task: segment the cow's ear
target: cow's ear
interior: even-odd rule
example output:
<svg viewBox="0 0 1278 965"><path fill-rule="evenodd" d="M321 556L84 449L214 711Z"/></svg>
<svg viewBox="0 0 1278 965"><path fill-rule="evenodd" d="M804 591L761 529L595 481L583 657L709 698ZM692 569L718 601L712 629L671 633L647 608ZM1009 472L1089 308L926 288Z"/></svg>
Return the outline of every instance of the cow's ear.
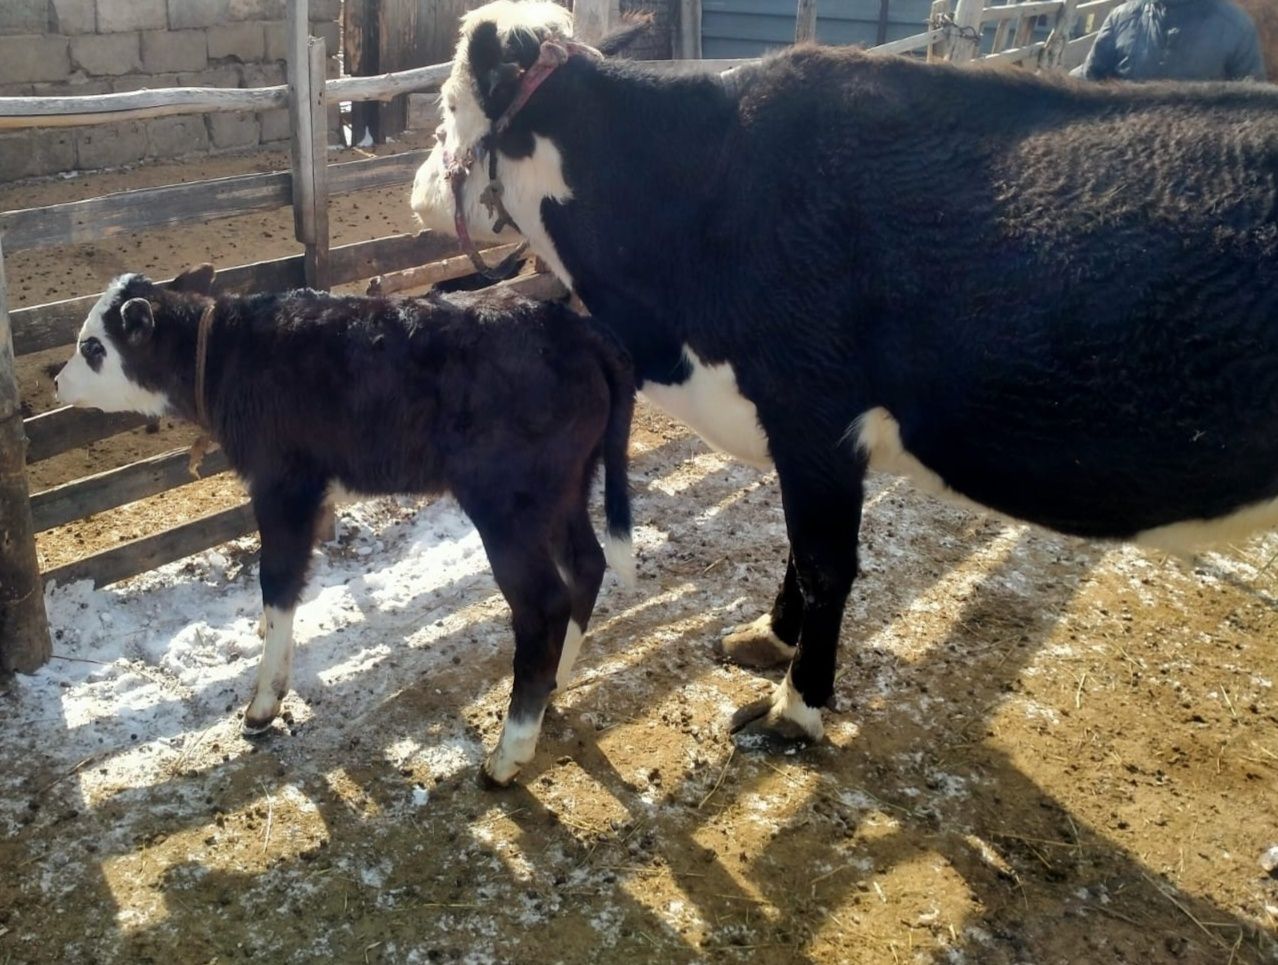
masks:
<svg viewBox="0 0 1278 965"><path fill-rule="evenodd" d="M214 266L208 263L204 263L187 269L174 278L167 286L171 291L186 292L204 295L210 294L213 281L216 273Z"/></svg>
<svg viewBox="0 0 1278 965"><path fill-rule="evenodd" d="M131 298L120 307L123 333L127 342L132 345L138 345L149 339L154 329L154 318L151 304L146 298Z"/></svg>

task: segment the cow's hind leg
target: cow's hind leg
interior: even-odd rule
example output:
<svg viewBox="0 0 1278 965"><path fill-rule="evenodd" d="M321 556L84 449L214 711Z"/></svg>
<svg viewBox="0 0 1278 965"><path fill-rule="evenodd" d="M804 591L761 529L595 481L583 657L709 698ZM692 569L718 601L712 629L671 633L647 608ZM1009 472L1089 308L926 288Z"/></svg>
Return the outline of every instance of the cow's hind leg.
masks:
<svg viewBox="0 0 1278 965"><path fill-rule="evenodd" d="M253 696L245 712L242 731L249 736L263 732L277 715L282 699L288 693L293 653L293 616L304 586L315 526L324 491L322 481L255 482L252 487L252 503L258 523L262 544L260 582L263 601L262 621L264 645Z"/></svg>
<svg viewBox="0 0 1278 965"><path fill-rule="evenodd" d="M786 573L771 610L751 623L738 626L721 639L719 649L723 656L734 663L748 667L767 668L791 661L795 655L803 623L804 604L792 551L788 558Z"/></svg>
<svg viewBox="0 0 1278 965"><path fill-rule="evenodd" d="M562 690L570 681L573 667L579 654L602 582L606 564L604 554L595 536L584 501L572 514L568 525L566 554L570 560L568 570L571 611L556 676L556 689Z"/></svg>
<svg viewBox="0 0 1278 965"><path fill-rule="evenodd" d="M532 760L549 696L554 688L572 608L569 591L556 566L549 545L520 545L519 535L539 529L534 525L525 528L510 522L496 530L476 520L488 554L495 578L510 607L515 638L514 679L508 713L497 746L481 766L480 779L485 786L498 787L509 785L523 765Z"/></svg>
<svg viewBox="0 0 1278 965"><path fill-rule="evenodd" d="M769 697L741 708L733 717L731 730L786 743L819 740L823 734L821 709L833 695L837 647L844 607L857 569L857 544L861 512L863 467L851 459L817 465L801 460L788 461L782 453L777 459L795 579L803 601L802 624L793 661L786 676Z"/></svg>

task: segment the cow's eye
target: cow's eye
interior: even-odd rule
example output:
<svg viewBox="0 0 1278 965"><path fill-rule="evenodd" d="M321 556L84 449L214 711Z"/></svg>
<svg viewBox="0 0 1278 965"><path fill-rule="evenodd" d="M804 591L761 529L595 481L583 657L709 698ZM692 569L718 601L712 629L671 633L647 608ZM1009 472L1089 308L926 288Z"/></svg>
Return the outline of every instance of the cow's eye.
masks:
<svg viewBox="0 0 1278 965"><path fill-rule="evenodd" d="M105 354L105 348L97 337L89 337L81 342L79 348L81 354L88 361L93 361L102 358Z"/></svg>

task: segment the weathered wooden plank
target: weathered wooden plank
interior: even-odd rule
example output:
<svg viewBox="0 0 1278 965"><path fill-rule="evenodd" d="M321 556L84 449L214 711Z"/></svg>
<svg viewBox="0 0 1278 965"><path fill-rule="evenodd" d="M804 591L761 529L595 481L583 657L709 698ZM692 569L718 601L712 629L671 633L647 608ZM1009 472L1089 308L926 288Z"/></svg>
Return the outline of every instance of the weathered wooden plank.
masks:
<svg viewBox="0 0 1278 965"><path fill-rule="evenodd" d="M988 55L980 59L982 64L996 63L1013 64L1036 60L1040 51L1045 47L1045 42L1039 41L1031 44Z"/></svg>
<svg viewBox="0 0 1278 965"><path fill-rule="evenodd" d="M574 35L588 43L597 43L615 29L620 22L619 0L574 0L573 7Z"/></svg>
<svg viewBox="0 0 1278 965"><path fill-rule="evenodd" d="M387 295L410 288L424 287L440 282L469 276L476 273L472 260L466 255L459 255L429 264L414 266L398 271L380 274L372 278L368 287L368 294ZM517 243L481 249L486 263L495 265L518 249Z"/></svg>
<svg viewBox="0 0 1278 965"><path fill-rule="evenodd" d="M286 66L289 95L290 151L292 182L292 201L296 239L304 243L312 241L314 236L313 180L309 164L313 159L311 146L313 142L312 114L309 108L311 97L311 78L308 65L309 17L309 0L288 0L286 19Z"/></svg>
<svg viewBox="0 0 1278 965"><path fill-rule="evenodd" d="M17 128L78 126L118 122L124 120L186 114L269 110L287 106L287 93L284 85L264 88L167 88L119 93L66 97L0 97L0 130Z"/></svg>
<svg viewBox="0 0 1278 965"><path fill-rule="evenodd" d="M63 484L36 494L31 499L32 513L37 533L66 523L196 481L189 473L189 450L184 448L165 453L118 468ZM207 452L199 469L201 479L228 470L229 464L225 454L220 448Z"/></svg>
<svg viewBox="0 0 1278 965"><path fill-rule="evenodd" d="M954 15L955 29L951 36L949 55L950 62L963 63L979 56L984 0L957 0Z"/></svg>
<svg viewBox="0 0 1278 965"><path fill-rule="evenodd" d="M292 179L288 172L249 175L121 192L87 200L0 213L0 233L5 236L7 250L14 251L101 240L129 232L187 222L201 222L274 210L292 204ZM394 155L329 165L330 194L337 195L411 182L418 167L430 153L425 149Z"/></svg>
<svg viewBox="0 0 1278 965"><path fill-rule="evenodd" d="M195 221L205 221L278 209L291 203L291 181L287 172L241 176L122 192L86 200L0 213L0 234L4 234L7 250L12 251L100 240L136 230Z"/></svg>
<svg viewBox="0 0 1278 965"><path fill-rule="evenodd" d="M340 284L421 265L452 255L458 250L456 240L449 236L424 231L414 235L398 235L340 246L330 251L330 276L332 284ZM94 294L17 310L12 313L15 353L20 356L73 343L87 314L100 296ZM219 270L214 282L214 292L248 292L289 290L305 284L302 255L297 255Z"/></svg>
<svg viewBox="0 0 1278 965"><path fill-rule="evenodd" d="M51 646L41 584L24 458L25 441L19 390L16 380L2 248L0 248L0 674L35 671L49 659Z"/></svg>
<svg viewBox="0 0 1278 965"><path fill-rule="evenodd" d="M1032 0L1032 2L987 6L982 11L982 24L988 24L995 21L1014 20L1023 17L1031 17L1046 14L1058 14L1064 6L1064 0Z"/></svg>
<svg viewBox="0 0 1278 965"><path fill-rule="evenodd" d="M902 54L914 51L926 50L936 41L944 37L945 32L942 28L928 30L923 33L913 35L872 48L868 52L878 54Z"/></svg>
<svg viewBox="0 0 1278 965"><path fill-rule="evenodd" d="M701 0L679 0L678 40L676 51L677 57L684 60L700 60L702 56L701 30L702 16L702 7Z"/></svg>
<svg viewBox="0 0 1278 965"><path fill-rule="evenodd" d="M341 284L426 264L454 255L459 249L456 239L446 235L425 231L415 235L391 236L373 241L337 247L331 251L330 271L333 284Z"/></svg>
<svg viewBox="0 0 1278 965"><path fill-rule="evenodd" d="M568 290L557 277L550 273L539 273L520 276L500 283L490 287L513 290L532 299L557 300L568 296Z"/></svg>
<svg viewBox="0 0 1278 965"><path fill-rule="evenodd" d="M85 409L65 406L25 419L24 426L29 442L26 458L28 464L48 458L115 434L139 427L147 423L145 417L132 413L104 413L95 409Z"/></svg>
<svg viewBox="0 0 1278 965"><path fill-rule="evenodd" d="M43 575L45 586L56 583L63 586L85 579L91 580L96 587L101 587L159 567L253 532L257 527L250 505L245 503L230 509L215 512L156 534L131 541L47 571Z"/></svg>
<svg viewBox="0 0 1278 965"><path fill-rule="evenodd" d="M326 85L330 100L373 101L389 101L397 95L438 89L447 78L452 68L451 63L441 63L365 77L349 77L328 81Z"/></svg>
<svg viewBox="0 0 1278 965"><path fill-rule="evenodd" d="M817 0L797 0L795 36L795 44L816 42L817 6Z"/></svg>

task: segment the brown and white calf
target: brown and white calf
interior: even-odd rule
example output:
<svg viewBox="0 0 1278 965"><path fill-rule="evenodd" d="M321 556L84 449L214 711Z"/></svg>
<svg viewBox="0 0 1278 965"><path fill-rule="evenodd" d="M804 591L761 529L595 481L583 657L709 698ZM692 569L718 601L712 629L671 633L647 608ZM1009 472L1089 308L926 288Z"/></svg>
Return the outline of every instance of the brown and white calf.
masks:
<svg viewBox="0 0 1278 965"><path fill-rule="evenodd" d="M549 694L569 678L601 584L606 561L588 517L587 501L599 460L604 462L608 558L625 579L632 575L626 447L634 399L629 361L612 338L561 304L537 303L508 292L438 295L406 300L331 295L309 290L246 296L210 295L214 271L208 265L192 269L164 287L133 273L113 281L85 321L74 355L55 380L62 401L112 411L171 414L203 423L247 484L261 535L265 645L254 694L244 716L246 733L267 729L289 687L294 612L304 585L317 517L330 485L361 494L452 492L479 532L499 587L511 607L515 634L514 687L500 742L483 766L486 779L506 785L532 757Z"/></svg>

